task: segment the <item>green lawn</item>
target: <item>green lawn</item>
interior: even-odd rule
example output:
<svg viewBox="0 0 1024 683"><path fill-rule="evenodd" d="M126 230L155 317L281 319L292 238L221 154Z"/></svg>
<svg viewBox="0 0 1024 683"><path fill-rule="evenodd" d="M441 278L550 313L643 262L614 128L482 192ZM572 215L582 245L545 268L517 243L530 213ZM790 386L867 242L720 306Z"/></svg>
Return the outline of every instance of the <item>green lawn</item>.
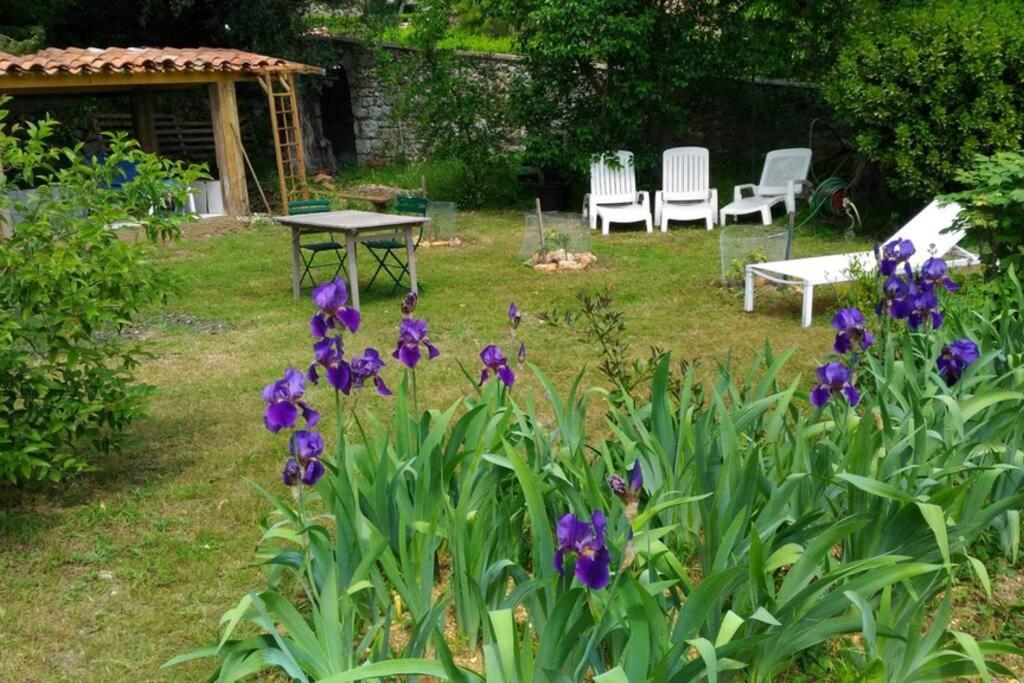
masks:
<svg viewBox="0 0 1024 683"><path fill-rule="evenodd" d="M262 429L260 389L289 366L305 368L309 357L309 300L293 301L290 296L288 238L280 226L241 224L226 234L188 237L163 249L163 259L183 280L182 294L151 315L141 331L152 339L153 358L141 368L141 378L157 387L149 418L134 429L135 444L129 451L100 461L98 471L45 491L9 493L0 512L0 649L0 680L197 680L209 671L207 662L163 672L157 668L170 657L212 641L221 613L262 580L251 556L267 504L243 482L248 477L274 487L282 461L281 442ZM542 274L518 264L523 215L517 212L459 214L462 248L421 249L417 260L425 292L417 314L429 321L431 338L444 354L419 372L420 393L432 407L447 404L469 388L457 362L478 373L477 352L488 342L507 343L505 308L513 299L525 313L519 336L529 348L529 357L563 386L587 363L596 382L596 353L563 330L540 324L536 313L555 304L571 305L578 290L612 287L617 304L626 314L631 345L639 356L652 344L701 363L706 378L727 358L743 368L768 339L775 349L797 348L789 373L808 372L831 342L827 320L837 299L826 289L817 298L815 326L807 330L799 328L799 294L793 290L762 295L755 315L742 312L741 293L718 286L718 233L687 226L662 233L621 232L593 240L599 263L585 272ZM380 290L363 293L363 326L351 344L376 346L389 353L399 317L399 297ZM810 255L865 247L824 233L799 237L795 255ZM382 416L386 401L367 391L361 405ZM520 397L537 388L528 378L515 389ZM396 383L401 373L390 363L384 377ZM371 261L363 254L364 283ZM595 406L591 416L598 425L601 411Z"/></svg>

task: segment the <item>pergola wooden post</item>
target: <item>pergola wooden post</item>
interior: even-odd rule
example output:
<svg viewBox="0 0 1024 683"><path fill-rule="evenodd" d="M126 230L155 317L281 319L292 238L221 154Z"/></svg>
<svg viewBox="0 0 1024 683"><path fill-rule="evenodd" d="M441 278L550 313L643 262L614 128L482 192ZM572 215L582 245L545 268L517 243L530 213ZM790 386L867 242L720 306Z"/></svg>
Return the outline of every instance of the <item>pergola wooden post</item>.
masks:
<svg viewBox="0 0 1024 683"><path fill-rule="evenodd" d="M222 82L209 85L209 97L213 127L216 156L225 210L230 215L245 215L249 213L249 201L240 133L235 86L235 82Z"/></svg>
<svg viewBox="0 0 1024 683"><path fill-rule="evenodd" d="M154 102L151 91L145 90L137 90L132 93L133 120L136 137L142 149L148 152L159 153L159 148L156 131Z"/></svg>
<svg viewBox="0 0 1024 683"><path fill-rule="evenodd" d="M201 86L207 86L217 162L225 210L230 215L246 215L250 211L245 171L245 153L242 147L235 86L238 81L258 80L268 96L274 141L274 150L280 177L282 211L286 213L289 197L307 196L306 177L298 100L294 75L299 73L325 75L323 69L286 60L237 50L214 48L76 48L60 49L50 48L33 54L17 56L0 52L0 95L47 95L119 92L131 95L136 136L144 150L158 153L153 95L156 90Z"/></svg>

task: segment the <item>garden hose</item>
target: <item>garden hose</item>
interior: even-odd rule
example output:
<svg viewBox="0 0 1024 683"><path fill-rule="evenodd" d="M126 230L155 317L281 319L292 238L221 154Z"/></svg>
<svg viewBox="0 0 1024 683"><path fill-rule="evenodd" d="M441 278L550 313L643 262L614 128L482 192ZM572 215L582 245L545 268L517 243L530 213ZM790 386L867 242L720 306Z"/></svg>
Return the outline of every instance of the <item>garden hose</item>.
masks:
<svg viewBox="0 0 1024 683"><path fill-rule="evenodd" d="M810 211L799 224L794 226L794 221L790 219L786 250L786 259L790 258L791 247L795 231L802 227L820 212L831 217L848 216L851 222L847 230L848 234L861 223L858 210L848 196L850 184L841 178L834 176L830 176L821 181L814 189L808 201Z"/></svg>

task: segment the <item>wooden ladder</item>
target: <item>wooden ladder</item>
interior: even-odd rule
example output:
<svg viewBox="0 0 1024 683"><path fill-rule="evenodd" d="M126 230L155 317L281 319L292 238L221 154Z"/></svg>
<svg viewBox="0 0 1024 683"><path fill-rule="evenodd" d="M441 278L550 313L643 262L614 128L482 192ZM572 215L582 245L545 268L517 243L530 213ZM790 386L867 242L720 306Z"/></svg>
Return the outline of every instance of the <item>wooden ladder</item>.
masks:
<svg viewBox="0 0 1024 683"><path fill-rule="evenodd" d="M298 197L308 199L308 191L301 126L297 101L295 80L292 74L264 74L259 77L259 83L268 97L269 111L271 117L276 159L280 188L282 211L287 215L289 202Z"/></svg>

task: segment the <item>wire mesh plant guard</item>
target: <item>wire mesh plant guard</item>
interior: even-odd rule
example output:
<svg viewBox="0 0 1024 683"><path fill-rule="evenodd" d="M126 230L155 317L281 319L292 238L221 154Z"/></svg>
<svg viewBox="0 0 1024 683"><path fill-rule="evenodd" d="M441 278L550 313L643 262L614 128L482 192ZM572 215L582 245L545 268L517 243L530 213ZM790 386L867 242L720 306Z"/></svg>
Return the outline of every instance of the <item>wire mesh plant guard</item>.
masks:
<svg viewBox="0 0 1024 683"><path fill-rule="evenodd" d="M523 236L519 256L525 262L539 270L577 270L585 268L597 261L591 250L591 232L579 213L554 212L532 213L525 214ZM543 244L541 237L541 224L543 228Z"/></svg>
<svg viewBox="0 0 1024 683"><path fill-rule="evenodd" d="M427 236L430 246L449 246L457 239L456 228L457 205L453 202L430 200L428 204L426 214L431 220L427 228Z"/></svg>
<svg viewBox="0 0 1024 683"><path fill-rule="evenodd" d="M783 260L786 258L787 232L770 226L735 224L720 227L721 274L724 286L742 286L746 264L759 263Z"/></svg>

